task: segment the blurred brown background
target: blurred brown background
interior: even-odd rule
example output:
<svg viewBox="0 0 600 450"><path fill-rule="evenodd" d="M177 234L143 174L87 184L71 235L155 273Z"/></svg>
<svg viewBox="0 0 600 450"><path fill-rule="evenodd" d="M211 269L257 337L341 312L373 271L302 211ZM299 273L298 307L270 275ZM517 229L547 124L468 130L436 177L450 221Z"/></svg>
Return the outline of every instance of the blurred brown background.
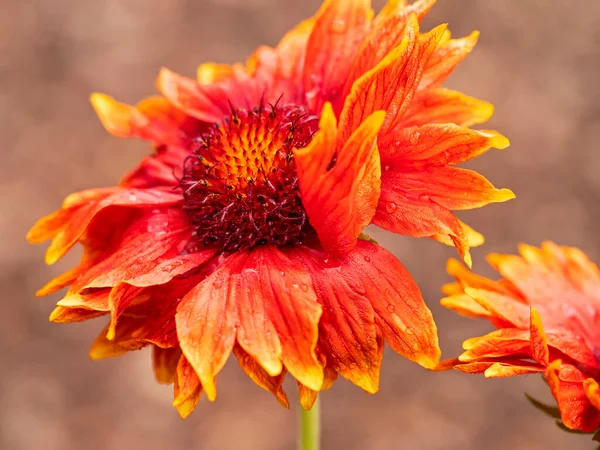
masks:
<svg viewBox="0 0 600 450"><path fill-rule="evenodd" d="M294 449L296 413L280 408L269 395L251 383L232 360L219 378L219 399L214 405L203 399L195 413L183 423L171 406L172 390L154 383L149 354L144 351L113 360L92 363L87 356L88 347L102 325L95 322L66 326L47 323L47 317L58 297L38 300L32 295L44 282L74 264L77 254L48 269L43 263L43 248L27 246L23 236L36 219L58 207L63 197L75 190L112 184L149 149L143 142L117 140L104 132L87 101L90 91L99 90L131 103L154 92L154 78L162 64L191 77L200 61L232 62L245 59L258 44L274 44L290 26L316 11L320 0L3 0L0 18L0 125L2 132L0 199L0 274L3 293L0 320L0 450L156 450L173 449L232 450ZM517 200L460 215L487 236L487 245L474 252L475 269L490 275L482 256L488 251L513 252L519 240L537 244L544 239L580 246L595 260L600 260L600 120L598 73L600 66L600 1L588 0L439 0L424 28L447 21L457 37L477 28L483 31L479 46L450 79L448 85L493 102L498 112L489 126L503 131L514 143L508 151L489 153L472 164L498 186L513 188ZM384 363L380 394L371 397L343 380L324 396L324 449L365 450L591 449L589 437L566 435L525 402L524 390L546 400L549 396L539 376L491 381L458 373L430 373L388 351ZM461 318L438 307L440 285L448 280L443 262L455 252L432 241L388 236L375 231L375 237L394 250L416 278L436 316L446 357L458 353L462 339L490 331L490 325Z"/></svg>

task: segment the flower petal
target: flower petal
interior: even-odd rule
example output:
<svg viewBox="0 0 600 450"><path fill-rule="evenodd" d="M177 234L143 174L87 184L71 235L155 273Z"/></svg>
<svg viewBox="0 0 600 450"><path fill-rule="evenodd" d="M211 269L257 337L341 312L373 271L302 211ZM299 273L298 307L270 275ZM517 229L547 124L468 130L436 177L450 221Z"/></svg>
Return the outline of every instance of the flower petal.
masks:
<svg viewBox="0 0 600 450"><path fill-rule="evenodd" d="M385 114L381 111L371 114L336 153L336 142L335 119L330 104L325 104L320 123L320 129L308 146L294 151L297 166L302 203L306 210L311 224L316 231L323 246L336 255L352 250L361 231L370 221L375 212L376 200L379 193L378 185L379 169L376 138ZM365 189L365 182L370 183L369 189Z"/></svg>
<svg viewBox="0 0 600 450"><path fill-rule="evenodd" d="M514 193L508 189L497 189L487 180L482 176L472 170L448 167L429 167L418 170L409 170L399 173L384 172L382 176L382 183L385 183L387 177L393 180L394 188L401 190L414 198L421 200L429 200L449 210L464 210L478 208L493 202L503 202L515 198Z"/></svg>
<svg viewBox="0 0 600 450"><path fill-rule="evenodd" d="M342 142L352 134L369 115L376 111L385 110L386 114L385 120L381 128L382 135L394 128L407 110L416 91L422 74L422 70L443 34L446 26L441 26L424 35L419 34L418 24L414 16L406 31L402 43L388 54L379 64L359 78L353 85L350 93L346 99L340 117L340 130Z"/></svg>
<svg viewBox="0 0 600 450"><path fill-rule="evenodd" d="M364 39L354 60L346 84L344 92L348 93L355 80L374 67L397 46L401 44L405 29L411 16L415 13L419 23L435 3L435 0L419 0L410 5L406 5L396 0L390 0L377 16L373 19L371 30Z"/></svg>
<svg viewBox="0 0 600 450"><path fill-rule="evenodd" d="M188 361L185 356L181 355L176 370L176 376L174 382L174 399L173 404L177 409L182 419L187 418L195 408L203 392L203 388L201 383L193 368Z"/></svg>
<svg viewBox="0 0 600 450"><path fill-rule="evenodd" d="M470 97L458 92L442 88L436 88L418 92L415 96L408 110L398 125L400 127L422 126L428 124L453 123L457 125L466 127L485 122L490 119L493 114L494 108L490 103Z"/></svg>
<svg viewBox="0 0 600 450"><path fill-rule="evenodd" d="M473 49L478 41L479 35L479 31L474 31L471 35L460 39L449 39L441 42L429 60L425 68L419 88L421 90L427 89L441 85L448 77L456 67Z"/></svg>
<svg viewBox="0 0 600 450"><path fill-rule="evenodd" d="M229 257L213 272L205 279L188 292L177 307L177 312L175 316L178 336L183 353L197 374L207 394L208 400L214 401L216 397L216 376L225 364L235 344L238 316L236 299L232 292L232 279L235 273L239 273L240 261L246 254L238 253Z"/></svg>
<svg viewBox="0 0 600 450"><path fill-rule="evenodd" d="M167 145L182 145L185 141L186 131L191 132L197 125L196 121L177 109L163 97L154 97L144 100L136 107L118 102L113 98L105 94L95 93L91 97L91 103L107 131L117 137L135 137L148 140Z"/></svg>
<svg viewBox="0 0 600 450"><path fill-rule="evenodd" d="M451 124L428 124L423 126L395 129L380 140L380 151L383 165L390 170L404 171L417 169L424 170L433 166L442 166L455 165L474 158L484 153L491 148L505 149L509 144L508 139L496 132L491 130L479 131Z"/></svg>
<svg viewBox="0 0 600 450"><path fill-rule="evenodd" d="M233 351L240 366L244 371L256 384L274 395L280 405L288 409L290 408L289 400L282 386L286 373L284 370L278 376L271 376L249 355L241 349L238 344Z"/></svg>
<svg viewBox="0 0 600 450"><path fill-rule="evenodd" d="M548 338L545 332L542 324L542 320L539 313L535 308L531 308L530 328L531 352L534 360L546 367L549 363L549 357L550 357L548 345Z"/></svg>
<svg viewBox="0 0 600 450"><path fill-rule="evenodd" d="M320 389L323 382L323 369L316 356L315 350L318 338L318 325L321 314L321 308L310 285L310 277L302 261L295 262L287 255L274 247L262 246L251 250L244 262L240 263L239 270L231 274L231 293L237 301L239 322L238 341L241 347L255 359L272 377L282 372L282 363L296 379L313 389Z"/></svg>
<svg viewBox="0 0 600 450"><path fill-rule="evenodd" d="M587 397L590 402L596 409L600 411L600 387L597 381L591 378L587 378L589 379L584 380L583 385L585 393Z"/></svg>
<svg viewBox="0 0 600 450"><path fill-rule="evenodd" d="M600 426L600 411L594 407L587 396L584 387L585 377L578 368L569 364L564 364L559 360L552 362L546 371L545 376L552 393L558 404L561 414L561 420L566 427L586 432L592 432Z"/></svg>
<svg viewBox="0 0 600 450"><path fill-rule="evenodd" d="M172 384L175 380L177 376L177 369L178 363L181 358L181 349L175 348L163 349L157 346L153 346L152 350L153 370L156 378L159 383L168 384Z"/></svg>
<svg viewBox="0 0 600 450"><path fill-rule="evenodd" d="M326 102L331 102L335 107L338 103L353 59L364 36L367 32L373 15L369 0L326 0L316 16L314 28L308 40L304 67L303 80L307 103L312 111L320 111Z"/></svg>
<svg viewBox="0 0 600 450"><path fill-rule="evenodd" d="M363 272L358 272L352 260L339 261L315 250L306 248L294 250L295 260L304 264L311 275L312 282L318 301L323 305L323 313L320 320L320 342L322 350L334 370L368 392L374 393L378 390L381 359L377 337L377 328L375 322L375 314L362 280Z"/></svg>

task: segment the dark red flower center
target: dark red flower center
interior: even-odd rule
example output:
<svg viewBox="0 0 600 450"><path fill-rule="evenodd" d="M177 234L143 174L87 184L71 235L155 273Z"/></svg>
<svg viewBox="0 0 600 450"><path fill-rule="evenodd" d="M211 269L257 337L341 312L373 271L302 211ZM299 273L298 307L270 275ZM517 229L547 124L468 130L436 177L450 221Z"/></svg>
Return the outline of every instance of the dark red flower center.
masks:
<svg viewBox="0 0 600 450"><path fill-rule="evenodd" d="M292 245L301 243L311 229L299 195L298 179L292 149L306 147L318 128L318 118L307 113L306 108L293 106L261 105L249 111L232 108L232 115L219 124L212 126L191 143L191 155L186 159L180 184L184 197L184 207L194 227L190 248L216 247L226 251L235 251L263 244Z"/></svg>

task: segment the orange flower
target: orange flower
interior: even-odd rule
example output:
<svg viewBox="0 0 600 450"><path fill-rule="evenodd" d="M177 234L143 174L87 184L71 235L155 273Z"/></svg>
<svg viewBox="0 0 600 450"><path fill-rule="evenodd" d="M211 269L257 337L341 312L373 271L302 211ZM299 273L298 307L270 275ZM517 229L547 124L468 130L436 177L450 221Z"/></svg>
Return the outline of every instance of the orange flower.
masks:
<svg viewBox="0 0 600 450"><path fill-rule="evenodd" d="M566 427L586 432L594 431L600 424L600 390L597 385L600 380L600 270L579 249L559 246L546 241L540 248L523 245L519 249L521 256L492 254L488 256L489 263L505 278L500 281L493 281L471 273L455 260L448 261L448 272L459 281L444 287L444 292L449 295L441 301L443 305L467 316L486 318L499 329L481 337L466 340L462 346L466 351L455 360L442 363L442 367L451 367L469 373L483 373L487 377L505 377L542 371L559 406L562 421Z"/></svg>
<svg viewBox="0 0 600 450"><path fill-rule="evenodd" d="M184 417L192 411L203 389L212 401L216 395L215 378L233 351L244 371L258 384L273 393L284 406L289 404L281 385L287 371L299 382L302 406L310 408L320 390L328 388L339 374L371 393L377 392L384 339L398 353L428 368L436 366L440 355L435 324L413 280L396 258L360 233L371 222L391 231L453 243L468 262L469 244L481 243L481 236L457 220L450 210L473 208L514 197L509 190L497 190L477 173L452 167L493 147L504 148L509 142L495 131L475 131L466 127L487 120L493 112L490 104L438 86L473 48L478 34L452 40L444 25L421 35L418 23L435 1L422 0L408 6L403 1L391 0L374 19L369 0L327 0L318 13L289 32L276 48L260 47L244 65L201 64L196 81L163 69L157 81L162 97L147 99L135 107L119 103L104 94L94 94L91 101L106 129L115 136L144 138L154 143L155 152L123 179L118 187L89 190L68 196L60 210L40 220L29 234L30 242L52 241L45 260L52 265L79 241L85 250L80 265L41 288L39 296L70 286L50 318L57 322L72 322L110 314L110 322L90 350L93 358L113 356L151 344L157 379L175 383L175 404Z"/></svg>

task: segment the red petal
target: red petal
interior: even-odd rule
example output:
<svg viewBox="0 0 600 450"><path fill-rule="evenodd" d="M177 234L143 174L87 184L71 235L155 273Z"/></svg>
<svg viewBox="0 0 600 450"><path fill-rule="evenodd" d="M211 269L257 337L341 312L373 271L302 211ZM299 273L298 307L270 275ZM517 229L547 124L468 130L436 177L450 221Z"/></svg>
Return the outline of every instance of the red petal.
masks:
<svg viewBox="0 0 600 450"><path fill-rule="evenodd" d="M383 135L396 126L408 108L420 81L422 70L446 28L441 26L424 35L420 35L415 17L412 22L407 28L402 44L395 48L374 68L359 78L354 84L350 93L346 99L340 118L341 141L345 141L369 115L376 111L383 110L387 112L381 131Z"/></svg>
<svg viewBox="0 0 600 450"><path fill-rule="evenodd" d="M255 359L272 376L278 375L282 369L282 363L296 379L313 389L320 389L323 382L323 370L316 357L315 350L318 338L318 326L321 308L317 302L314 291L310 287L310 277L302 261L294 262L285 254L273 247L261 246L251 251L230 276L230 295L237 300L239 321L238 340L241 347Z"/></svg>
<svg viewBox="0 0 600 450"><path fill-rule="evenodd" d="M427 124L446 123L453 123L457 125L467 127L476 124L482 123L490 119L493 113L494 109L490 103L467 96L461 93L441 88L436 88L419 92L414 97L410 107L402 119L398 126L404 128L414 126L422 126Z"/></svg>
<svg viewBox="0 0 600 450"><path fill-rule="evenodd" d="M575 366L568 364L562 364L560 360L556 360L546 370L546 379L557 402L561 413L561 419L565 426L571 429L579 430L585 432L591 432L600 426L600 411L593 406L586 395L583 384L586 378Z"/></svg>
<svg viewBox="0 0 600 450"><path fill-rule="evenodd" d="M449 236L466 263L470 265L469 244L468 239L460 222L451 211L424 197L416 197L402 188L403 184L402 174L398 173L393 176L387 175L383 172L382 176L381 191L380 197L373 223L385 229L396 233L418 237L438 237L442 235Z"/></svg>
<svg viewBox="0 0 600 450"><path fill-rule="evenodd" d="M528 330L523 330L516 328L503 328L490 333L484 336L468 339L463 342L463 347L466 351L458 357L461 363L466 363L485 359L495 361L499 358L512 357L516 358L529 356L531 347L530 334Z"/></svg>
<svg viewBox="0 0 600 450"><path fill-rule="evenodd" d="M327 0L317 14L315 24L307 44L306 57L303 76L307 102L312 111L321 111L326 101L336 105L340 97L354 57L363 38L367 32L373 13L371 9L369 0Z"/></svg>
<svg viewBox="0 0 600 450"><path fill-rule="evenodd" d="M364 286L362 272L356 272L357 268L351 260L341 262L335 259L329 260L323 253L305 248L295 250L295 259L305 265L311 276L313 286L319 301L323 306L323 314L320 320L320 346L334 370L360 387L371 393L378 391L381 357L378 345L374 311Z"/></svg>
<svg viewBox="0 0 600 450"><path fill-rule="evenodd" d="M137 208L155 205L171 205L182 201L181 195L177 193L169 193L159 190L117 189L97 191L99 190L85 191L67 197L62 209L42 219L33 227L28 236L29 241L33 243L41 242L48 239L53 239L46 255L46 263L52 264L62 257L82 236L98 213L106 208L116 206L124 206ZM90 194L95 195L94 200L89 199Z"/></svg>
<svg viewBox="0 0 600 450"><path fill-rule="evenodd" d="M373 216L379 191L378 187L379 169L376 137L383 120L384 112L374 113L362 124L336 154L336 142L335 119L330 103L325 105L320 124L320 130L308 146L302 149L295 150L295 159L298 169L299 183L302 200L311 224L315 229L323 246L332 253L339 254L349 251L354 247L357 238Z"/></svg>
<svg viewBox="0 0 600 450"><path fill-rule="evenodd" d="M215 252L207 251L193 255L173 256L173 252L177 253L186 242L189 234L189 223L183 212L176 210L168 210L160 213L152 213L134 223L124 235L122 241L117 250L113 252L106 258L88 270L77 282L73 289L112 287L122 282L141 287L164 283L176 276L184 273L209 259Z"/></svg>

